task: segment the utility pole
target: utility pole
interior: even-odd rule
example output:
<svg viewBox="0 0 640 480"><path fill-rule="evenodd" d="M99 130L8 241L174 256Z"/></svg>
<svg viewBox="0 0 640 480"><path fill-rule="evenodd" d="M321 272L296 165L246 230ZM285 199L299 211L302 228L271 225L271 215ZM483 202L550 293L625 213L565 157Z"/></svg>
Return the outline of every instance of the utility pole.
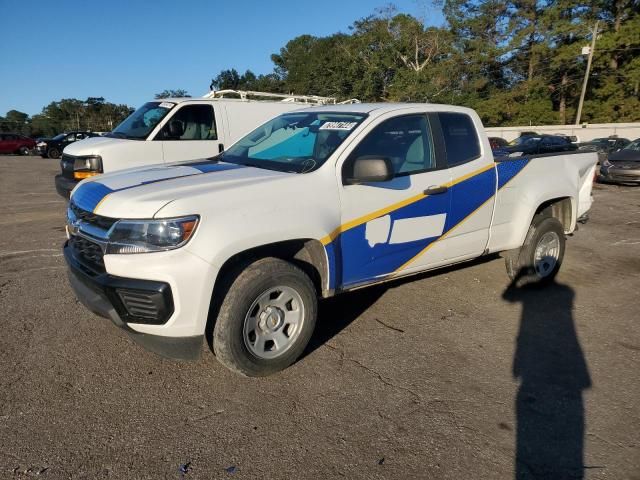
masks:
<svg viewBox="0 0 640 480"><path fill-rule="evenodd" d="M596 21L592 33L592 40L588 55L588 58L586 70L583 82L581 94L577 113L576 118L575 125L580 125L581 115L588 82L595 46L596 40L598 33L598 29L599 21Z"/></svg>

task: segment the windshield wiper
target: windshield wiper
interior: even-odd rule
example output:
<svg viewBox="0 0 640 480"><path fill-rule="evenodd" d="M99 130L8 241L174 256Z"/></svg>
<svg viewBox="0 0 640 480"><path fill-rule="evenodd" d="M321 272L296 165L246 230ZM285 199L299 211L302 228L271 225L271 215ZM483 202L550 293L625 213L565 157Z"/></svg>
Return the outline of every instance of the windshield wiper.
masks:
<svg viewBox="0 0 640 480"><path fill-rule="evenodd" d="M114 138L130 139L135 140L144 140L145 137L135 136L128 135L121 132L117 132L113 131L114 132L109 132L106 136Z"/></svg>

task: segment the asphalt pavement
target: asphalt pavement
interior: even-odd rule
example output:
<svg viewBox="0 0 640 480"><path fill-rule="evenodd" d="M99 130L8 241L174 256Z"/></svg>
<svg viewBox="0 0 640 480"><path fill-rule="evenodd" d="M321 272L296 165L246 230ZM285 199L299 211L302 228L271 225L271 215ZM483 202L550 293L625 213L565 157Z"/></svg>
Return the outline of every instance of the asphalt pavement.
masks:
<svg viewBox="0 0 640 480"><path fill-rule="evenodd" d="M568 239L564 264L555 284L541 290L510 289L502 258L491 257L450 269L322 301L318 329L305 356L281 374L261 379L240 378L220 365L205 344L200 360L189 363L163 359L142 349L108 321L94 316L76 301L69 286L62 251L66 202L55 193L53 178L59 169L58 160L0 155L0 478L173 479L388 479L535 479L539 478L640 479L640 187L596 185L590 221Z"/></svg>

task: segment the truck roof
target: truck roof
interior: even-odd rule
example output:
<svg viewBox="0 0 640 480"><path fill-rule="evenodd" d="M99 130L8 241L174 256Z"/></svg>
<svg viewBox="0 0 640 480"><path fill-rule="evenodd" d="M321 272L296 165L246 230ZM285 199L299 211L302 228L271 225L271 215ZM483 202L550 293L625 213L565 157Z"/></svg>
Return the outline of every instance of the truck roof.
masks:
<svg viewBox="0 0 640 480"><path fill-rule="evenodd" d="M440 111L461 112L469 114L475 112L469 108L450 105L426 103L354 103L352 104L344 104L315 106L300 108L306 112L334 112L357 113L371 113L375 111L377 115L380 114L413 108L419 108L426 111Z"/></svg>

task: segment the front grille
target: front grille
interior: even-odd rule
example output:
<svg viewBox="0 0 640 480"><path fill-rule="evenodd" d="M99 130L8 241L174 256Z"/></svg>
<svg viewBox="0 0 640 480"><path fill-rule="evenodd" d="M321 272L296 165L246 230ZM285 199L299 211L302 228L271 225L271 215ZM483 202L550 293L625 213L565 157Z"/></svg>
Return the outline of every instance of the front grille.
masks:
<svg viewBox="0 0 640 480"><path fill-rule="evenodd" d="M111 227L117 220L112 218L101 216L80 208L71 201L69 207L73 212L76 217L81 220L106 230L110 229Z"/></svg>
<svg viewBox="0 0 640 480"><path fill-rule="evenodd" d="M96 272L101 273L105 272L105 268L103 256L104 256L102 249L98 244L80 236L71 236L68 244L72 247L76 257L84 264Z"/></svg>

